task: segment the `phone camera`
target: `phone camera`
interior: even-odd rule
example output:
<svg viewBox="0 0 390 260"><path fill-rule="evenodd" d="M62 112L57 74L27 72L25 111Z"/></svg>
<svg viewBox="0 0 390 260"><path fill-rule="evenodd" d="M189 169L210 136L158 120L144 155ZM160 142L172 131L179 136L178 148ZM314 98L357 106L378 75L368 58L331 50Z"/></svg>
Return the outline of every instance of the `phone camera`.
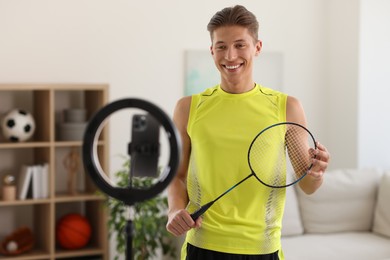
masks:
<svg viewBox="0 0 390 260"><path fill-rule="evenodd" d="M139 131L145 131L145 130L147 127L147 117L144 115L139 115L135 116L133 123L134 130Z"/></svg>

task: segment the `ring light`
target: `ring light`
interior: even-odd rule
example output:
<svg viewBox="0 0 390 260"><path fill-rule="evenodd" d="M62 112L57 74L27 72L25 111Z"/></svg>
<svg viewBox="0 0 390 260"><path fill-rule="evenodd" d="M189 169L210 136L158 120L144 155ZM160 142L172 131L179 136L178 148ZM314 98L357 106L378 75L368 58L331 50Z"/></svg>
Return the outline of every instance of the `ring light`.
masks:
<svg viewBox="0 0 390 260"><path fill-rule="evenodd" d="M181 145L180 138L173 123L163 110L151 103L140 99L127 98L112 102L100 109L91 119L88 124L84 134L84 140L82 150L84 165L88 173L99 189L108 195L123 202L128 205L133 205L134 203L143 201L152 198L161 192L166 188L173 178L179 165ZM162 174L162 178L152 186L146 189L141 189L133 187L124 188L112 186L106 174L103 170L98 159L97 152L97 145L99 136L103 128L105 120L112 114L117 111L126 108L137 108L146 111L156 119L165 130L169 141L170 155L167 166Z"/></svg>

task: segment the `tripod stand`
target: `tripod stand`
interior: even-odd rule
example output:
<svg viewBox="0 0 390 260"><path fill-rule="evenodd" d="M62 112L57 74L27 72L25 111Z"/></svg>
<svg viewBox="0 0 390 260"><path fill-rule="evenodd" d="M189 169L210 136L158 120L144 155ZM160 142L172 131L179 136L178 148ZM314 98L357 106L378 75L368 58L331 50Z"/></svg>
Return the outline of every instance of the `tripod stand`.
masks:
<svg viewBox="0 0 390 260"><path fill-rule="evenodd" d="M90 120L84 133L83 145L82 149L83 155L83 160L86 173L88 173L98 188L109 196L123 202L128 208L128 214L126 226L126 260L132 260L133 256L134 214L134 203L143 201L153 198L164 190L169 184L176 173L180 160L181 142L180 137L173 123L164 111L153 104L140 99L125 98L108 104L99 110ZM159 125L165 130L169 147L169 157L166 166L156 182L146 189L140 189L132 186L131 183L127 188L114 187L108 177L109 175L104 172L98 157L98 147L99 137L107 119L116 111L129 108L134 108L143 110L156 119ZM134 146L129 143L128 149L129 155L132 151L141 152L156 152L155 146ZM145 160L148 165L144 167L149 169L149 164L153 164L149 160ZM141 130L144 125L140 124ZM128 180L131 182L131 175ZM148 138L150 133L146 133ZM129 173L132 174L132 169Z"/></svg>

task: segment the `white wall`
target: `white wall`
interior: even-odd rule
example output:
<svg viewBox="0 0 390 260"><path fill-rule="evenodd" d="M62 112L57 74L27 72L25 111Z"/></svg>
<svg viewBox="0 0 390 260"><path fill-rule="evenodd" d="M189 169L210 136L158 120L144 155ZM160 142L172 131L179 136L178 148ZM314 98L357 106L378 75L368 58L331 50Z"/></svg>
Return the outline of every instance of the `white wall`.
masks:
<svg viewBox="0 0 390 260"><path fill-rule="evenodd" d="M327 70L325 82L328 95L328 103L326 107L327 112L328 122L326 129L329 137L327 145L331 154L331 164L335 167L356 167L358 150L357 139L358 97L358 67L359 27L360 23L359 8L359 1L353 0L330 0L328 4L327 29L325 38L326 44Z"/></svg>
<svg viewBox="0 0 390 260"><path fill-rule="evenodd" d="M25 1L0 0L0 82L105 82L111 85L110 100L122 97L140 97L156 103L171 115L177 99L183 95L184 75L184 51L188 49L208 49L210 42L206 26L212 15L223 7L235 4L235 1L184 1L180 0L162 1L119 1L85 0L51 1L47 0ZM327 132L327 112L328 100L326 78L326 15L326 0L301 0L251 1L240 1L257 15L261 25L260 35L264 45L263 51L276 51L284 53L284 90L300 99L306 109L310 128L323 143L328 143L330 139ZM121 142L120 136L128 134L120 131L120 127L113 126L111 145L113 153ZM113 161L111 165L113 169L117 169L120 162Z"/></svg>
<svg viewBox="0 0 390 260"><path fill-rule="evenodd" d="M360 38L359 55L360 59L359 66L359 89L358 148L358 162L359 167L368 167L377 166L385 168L390 168L390 154L388 150L390 142L390 122L389 118L390 104L389 100L390 88L390 79L389 81L390 69L389 63L390 57L390 33L389 29L390 21L390 1L384 0L368 1L370 0L361 0Z"/></svg>

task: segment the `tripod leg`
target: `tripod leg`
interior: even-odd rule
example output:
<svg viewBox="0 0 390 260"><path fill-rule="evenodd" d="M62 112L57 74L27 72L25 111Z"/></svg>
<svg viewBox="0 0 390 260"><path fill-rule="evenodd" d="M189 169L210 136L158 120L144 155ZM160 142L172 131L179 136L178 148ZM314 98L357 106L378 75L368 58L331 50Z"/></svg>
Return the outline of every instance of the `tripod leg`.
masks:
<svg viewBox="0 0 390 260"><path fill-rule="evenodd" d="M126 260L133 260L133 241L134 227L133 223L134 215L134 210L132 206L129 206L128 209L128 217L126 227L126 239L127 243L126 252Z"/></svg>

